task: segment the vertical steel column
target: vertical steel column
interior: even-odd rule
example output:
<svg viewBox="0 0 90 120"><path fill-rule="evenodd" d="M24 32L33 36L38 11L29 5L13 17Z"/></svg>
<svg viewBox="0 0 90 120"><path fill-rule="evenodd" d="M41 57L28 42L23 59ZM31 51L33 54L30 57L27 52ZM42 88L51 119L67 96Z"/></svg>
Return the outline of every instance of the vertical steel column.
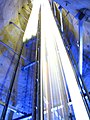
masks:
<svg viewBox="0 0 90 120"><path fill-rule="evenodd" d="M62 13L62 6L59 6L60 14L60 20L61 28L61 32L63 32L63 24Z"/></svg>
<svg viewBox="0 0 90 120"><path fill-rule="evenodd" d="M40 107L41 109L40 98L40 33L41 35L40 31L41 27L40 29L40 21L41 23L40 17L41 13L41 9L40 8L39 15L38 25L37 36L36 50L36 64L37 62L36 67L36 78L34 86L34 96L33 109L33 114L32 119L35 120L36 120L37 117L37 120L40 120L40 113L41 115L40 110L41 110ZM37 106L37 111L36 109Z"/></svg>
<svg viewBox="0 0 90 120"><path fill-rule="evenodd" d="M37 120L40 120L40 39L39 34L40 34L38 30L39 30L39 19L38 21L38 26L37 35L36 48L36 54L35 58L36 68L36 77L34 81L34 91L33 102L33 106L32 119L35 120L36 120L37 117ZM40 12L39 13L40 15Z"/></svg>
<svg viewBox="0 0 90 120"><path fill-rule="evenodd" d="M80 44L79 53L79 70L81 75L82 75L83 67L83 21L79 20L79 40Z"/></svg>
<svg viewBox="0 0 90 120"><path fill-rule="evenodd" d="M37 101L37 77L38 71L37 70L37 66L38 63L37 62L37 55L38 51L37 46L38 45L36 40L36 49L35 62L37 63L36 65L35 66L35 73L36 71L35 75L34 84L33 88L34 86L33 91L33 100L32 113L32 120L36 120L36 115Z"/></svg>
<svg viewBox="0 0 90 120"><path fill-rule="evenodd" d="M14 84L15 78L17 71L19 65L20 59L22 52L24 44L23 42L22 44L19 56L18 57L17 63L15 68L14 73L11 80L10 85L6 98L5 105L3 109L2 114L0 120L5 120L5 116L8 108L9 102L11 95L12 89Z"/></svg>
<svg viewBox="0 0 90 120"><path fill-rule="evenodd" d="M75 17L77 20L78 18L79 27L78 25L79 29L79 47L80 45L79 50L79 71L82 76L83 66L83 19L85 15L83 12L78 12L76 16Z"/></svg>
<svg viewBox="0 0 90 120"><path fill-rule="evenodd" d="M43 73L42 67L43 61L42 63L43 59L42 61L43 48L43 29L44 31L43 23L44 25L43 20L43 4L41 4L41 40L40 53L40 106L41 104L40 113L40 120L44 120L44 107L43 94L43 76L42 71Z"/></svg>

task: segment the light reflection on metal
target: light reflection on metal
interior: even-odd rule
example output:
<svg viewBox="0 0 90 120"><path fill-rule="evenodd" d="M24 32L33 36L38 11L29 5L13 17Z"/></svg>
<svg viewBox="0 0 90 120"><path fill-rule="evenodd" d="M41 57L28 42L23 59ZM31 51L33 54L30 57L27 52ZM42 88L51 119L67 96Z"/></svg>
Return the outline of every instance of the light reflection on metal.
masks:
<svg viewBox="0 0 90 120"><path fill-rule="evenodd" d="M82 75L83 69L83 21L79 20L79 40L80 44L79 51L79 70L81 75Z"/></svg>
<svg viewBox="0 0 90 120"><path fill-rule="evenodd" d="M22 66L22 70L25 70L34 65L38 63L35 61L36 62L32 62L27 65L26 64L23 68Z"/></svg>
<svg viewBox="0 0 90 120"><path fill-rule="evenodd" d="M54 10L54 14L56 17L56 8L55 3L53 3Z"/></svg>
<svg viewBox="0 0 90 120"><path fill-rule="evenodd" d="M9 104L8 109L10 110L21 115L27 114L25 113L20 111L13 106L10 106ZM1 101L0 100L0 105L5 106L5 102Z"/></svg>
<svg viewBox="0 0 90 120"><path fill-rule="evenodd" d="M29 20L20 13L18 13L19 15L27 21Z"/></svg>
<svg viewBox="0 0 90 120"><path fill-rule="evenodd" d="M63 24L62 13L62 6L59 6L60 14L60 18L61 30L63 33Z"/></svg>
<svg viewBox="0 0 90 120"><path fill-rule="evenodd" d="M48 103L46 107L47 107L47 111L49 111L47 115L47 118L52 118L53 120L55 116L54 113L52 115L50 112L54 107L56 99L58 101L57 103L61 105L65 105L66 108L67 105L65 104L67 104L64 100L63 93L62 95L61 90L65 95L65 90L61 89L63 88L63 82L58 81L63 78L62 77L60 73L59 75L59 68L60 66L58 65L57 50L56 50L55 52L55 46L56 48L57 49L56 44L55 38L52 34L52 29L54 28L50 27L54 25L53 24L51 25L47 19L46 15L47 16L49 16L48 17L51 21L52 23L52 19L49 18L52 17L48 15L50 14L51 13L47 14L49 12L46 12L51 10L48 10L48 6L46 5L45 4L46 8L43 8L42 6L41 14L42 12L41 18L42 16L41 21L41 34L42 32L41 37L42 35L41 40L41 48L42 46L41 53L42 51L41 57L42 55L41 59L43 68L40 68L44 71L41 71L43 75L43 86L44 92L43 90L44 94L43 92L45 98L47 99ZM65 107L64 109L63 106L61 110L60 110L62 114L62 118L65 118L69 116L67 115L65 115L69 113L64 111L67 111ZM51 29L47 29L48 25L50 28ZM52 97L51 98L50 100L48 96ZM51 39L51 43L50 41ZM49 87L49 91L48 89ZM58 98L59 96L59 100ZM44 24L45 23L47 24Z"/></svg>
<svg viewBox="0 0 90 120"><path fill-rule="evenodd" d="M79 30L79 71L82 76L83 72L82 74L83 70L83 19L85 16L86 15L82 13L84 12L79 11L75 16L76 19L78 19L79 26L78 24Z"/></svg>
<svg viewBox="0 0 90 120"><path fill-rule="evenodd" d="M13 22L10 21L9 24L11 24L15 26L17 28L22 32L24 33L24 30L23 30Z"/></svg>
<svg viewBox="0 0 90 120"><path fill-rule="evenodd" d="M77 120L89 120L89 118L80 92L76 79L74 71L69 58L68 56L61 37L57 27L51 11L48 0L44 0L42 1L41 18L41 83L43 91L41 93L47 100L49 104L47 106L44 107L48 110L50 105L52 109L53 108L55 103L60 102L60 105L64 105L65 106L62 111L62 118L65 119L69 119L66 117L68 114L67 105L63 102L66 102L66 96L64 93L66 92L64 92L63 79L60 67L62 66L67 84L71 98L73 107L74 109L75 116ZM46 83L49 83L50 90L48 92L48 84ZM43 101L41 97L41 106L43 105ZM54 113L52 116L52 119L54 119ZM48 97L49 95L51 98L50 100ZM43 111L43 107L42 109L41 113ZM58 90L58 86L59 84L59 88ZM50 113L51 115L50 111L47 113ZM48 114L47 118L49 116ZM42 120L44 119L42 118L41 118ZM57 53L58 50L58 55ZM63 96L64 94L64 98ZM62 103L64 104L61 104Z"/></svg>
<svg viewBox="0 0 90 120"><path fill-rule="evenodd" d="M30 15L30 13L31 12L24 7L21 8L23 9L29 13Z"/></svg>
<svg viewBox="0 0 90 120"><path fill-rule="evenodd" d="M20 117L13 119L14 120L23 120L21 119L25 120L24 119L28 120L32 120L32 113L31 113L24 115Z"/></svg>

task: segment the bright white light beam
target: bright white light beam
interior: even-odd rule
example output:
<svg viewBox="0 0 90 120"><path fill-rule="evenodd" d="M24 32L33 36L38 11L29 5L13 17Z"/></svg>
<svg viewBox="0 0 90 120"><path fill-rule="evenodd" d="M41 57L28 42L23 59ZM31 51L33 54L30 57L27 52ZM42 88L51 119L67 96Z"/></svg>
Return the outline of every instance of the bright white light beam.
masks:
<svg viewBox="0 0 90 120"><path fill-rule="evenodd" d="M24 42L29 39L33 36L35 36L37 32L38 23L38 19L40 6L40 0L34 0L33 2L33 6L31 14L27 24L27 26L24 34L23 41Z"/></svg>
<svg viewBox="0 0 90 120"><path fill-rule="evenodd" d="M70 94L73 106L76 119L77 120L89 120L89 119L84 103L82 99L82 96L81 96L79 88L77 83L76 80L72 65L71 64L65 48L63 42L63 41L60 34L55 21L50 7L49 2L48 0L42 0L42 5L41 7L45 9L42 14L43 14L43 17L46 17L48 21L49 22L45 22L45 20L43 19L40 20L43 22L41 22L44 27L44 29L48 29L49 32L50 30L50 32L55 40L56 40L58 48L60 59L61 57L61 60L64 71L66 79ZM45 33L45 32L46 31L41 29L42 33L41 31L41 44L45 38L46 41L47 36L49 41L49 35L48 37L46 33L48 32ZM43 65L42 63L41 65L42 67L40 68L43 68L42 64ZM42 50L43 49L42 47L42 43L41 46ZM41 56L43 54L42 52ZM46 27L48 28L45 28ZM52 40L51 41L52 43ZM54 55L53 56L54 58ZM53 58L52 59L53 61Z"/></svg>

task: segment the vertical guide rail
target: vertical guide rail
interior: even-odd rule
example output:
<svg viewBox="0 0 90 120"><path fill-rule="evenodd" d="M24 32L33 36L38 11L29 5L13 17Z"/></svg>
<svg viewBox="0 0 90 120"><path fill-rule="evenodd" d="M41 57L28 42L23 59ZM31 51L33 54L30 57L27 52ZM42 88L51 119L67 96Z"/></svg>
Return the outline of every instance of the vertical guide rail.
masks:
<svg viewBox="0 0 90 120"><path fill-rule="evenodd" d="M38 72L37 69L38 71L37 66L38 63L37 62L37 57L38 47L37 49L38 45L37 47L38 44L36 40L36 49L35 62L36 62L35 67L35 73L34 84L33 88L34 86L33 91L33 100L32 113L32 120L36 120L36 112L37 102L36 104L37 96L37 76Z"/></svg>
<svg viewBox="0 0 90 120"><path fill-rule="evenodd" d="M35 58L36 66L35 70L36 68L36 77L34 81L34 95L33 108L33 115L32 113L33 117L32 116L33 120L37 120L35 119L40 120L40 14L41 8L39 11L38 27L37 32L37 36L36 49L36 57Z"/></svg>
<svg viewBox="0 0 90 120"><path fill-rule="evenodd" d="M5 105L2 112L1 119L0 120L5 120L6 113L8 108L9 102L11 95L12 89L14 84L15 78L18 68L20 60L20 59L22 52L24 44L23 42L22 44L18 58L16 66L14 70L14 73L11 80L8 92L6 98Z"/></svg>
<svg viewBox="0 0 90 120"><path fill-rule="evenodd" d="M41 115L40 110L41 110L40 99L41 95L40 94L40 53L41 39L41 8L40 6L39 14L38 27L37 35L38 43L38 57L37 55L38 60L37 64L38 70L37 83L37 120L40 120L40 113Z"/></svg>
<svg viewBox="0 0 90 120"><path fill-rule="evenodd" d="M42 11L43 7L42 9L43 5L42 3L41 5L41 42L40 55L40 106L41 104L40 113L40 120L44 120L44 115L42 114L44 114L43 110L44 112L43 101L43 66L42 68L43 62L43 57L42 59L43 51L43 34L42 34L44 29L43 28L43 24L42 20L43 12Z"/></svg>

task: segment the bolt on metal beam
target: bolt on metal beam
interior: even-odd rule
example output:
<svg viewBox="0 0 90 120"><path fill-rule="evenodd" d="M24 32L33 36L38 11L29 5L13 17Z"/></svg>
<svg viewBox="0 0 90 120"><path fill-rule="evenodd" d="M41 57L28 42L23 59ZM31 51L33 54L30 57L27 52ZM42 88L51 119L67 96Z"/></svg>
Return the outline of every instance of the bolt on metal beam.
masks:
<svg viewBox="0 0 90 120"><path fill-rule="evenodd" d="M31 12L24 7L21 8L23 9L29 13L30 15L30 13Z"/></svg>
<svg viewBox="0 0 90 120"><path fill-rule="evenodd" d="M13 50L13 48L12 48L8 45L4 43L4 42L0 40L0 43L8 49L10 50L17 55L20 55L18 53ZM21 57L23 60L27 60L26 59L22 54Z"/></svg>
<svg viewBox="0 0 90 120"><path fill-rule="evenodd" d="M11 21L8 23L11 24L15 26L17 28L22 32L24 33L26 31L23 30L13 22Z"/></svg>
<svg viewBox="0 0 90 120"><path fill-rule="evenodd" d="M19 15L27 21L29 20L20 13L18 13Z"/></svg>
<svg viewBox="0 0 90 120"><path fill-rule="evenodd" d="M28 6L31 11L32 9L32 7L28 5L30 4L28 2L27 6Z"/></svg>

